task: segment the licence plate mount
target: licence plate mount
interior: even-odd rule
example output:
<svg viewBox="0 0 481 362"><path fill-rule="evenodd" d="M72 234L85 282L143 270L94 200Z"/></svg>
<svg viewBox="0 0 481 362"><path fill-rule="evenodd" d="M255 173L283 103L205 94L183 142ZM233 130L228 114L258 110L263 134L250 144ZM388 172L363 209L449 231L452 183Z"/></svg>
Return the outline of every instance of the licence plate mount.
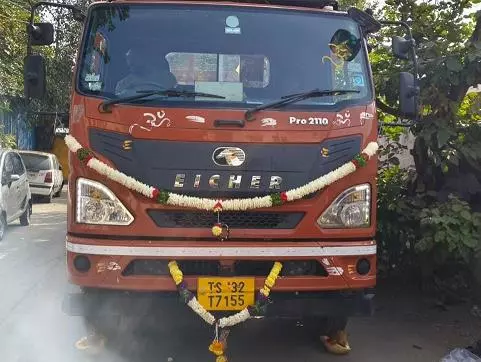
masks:
<svg viewBox="0 0 481 362"><path fill-rule="evenodd" d="M255 287L255 278L240 278L234 277L230 278L216 278L203 277L198 279L197 294L197 298L199 302L206 310L213 311L239 311L254 303Z"/></svg>

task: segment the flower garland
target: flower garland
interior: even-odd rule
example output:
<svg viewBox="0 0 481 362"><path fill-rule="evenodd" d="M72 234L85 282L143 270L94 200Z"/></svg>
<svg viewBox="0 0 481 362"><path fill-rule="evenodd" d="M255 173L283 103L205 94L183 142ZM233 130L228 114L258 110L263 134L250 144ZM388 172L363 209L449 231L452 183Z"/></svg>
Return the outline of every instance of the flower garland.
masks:
<svg viewBox="0 0 481 362"><path fill-rule="evenodd" d="M218 329L221 329L234 326L247 320L253 316L257 316L265 314L267 307L271 302L269 298L270 292L277 280L282 269L282 263L275 262L270 272L266 278L263 286L257 294L256 301L253 305L248 306L239 312L231 316L221 318L218 320L200 304L193 293L189 291L183 278L183 274L176 261L170 261L168 264L169 271L177 287L179 293L183 301L198 315L209 325L215 325L216 333L214 340L209 347L209 350L216 355L216 362L228 362L224 354L226 347L227 332L224 337L219 340Z"/></svg>
<svg viewBox="0 0 481 362"><path fill-rule="evenodd" d="M161 204L182 207L218 212L225 211L240 211L277 206L300 199L308 195L316 192L356 171L359 167L364 167L369 159L376 154L378 147L377 142L370 142L363 151L352 160L344 164L338 168L300 187L286 191L258 197L238 199L221 200L188 196L159 189L145 184L111 167L94 157L92 151L83 147L72 135L65 136L65 142L70 151L76 154L79 160L98 173L108 178ZM223 227L219 221L215 226L215 232L220 235Z"/></svg>

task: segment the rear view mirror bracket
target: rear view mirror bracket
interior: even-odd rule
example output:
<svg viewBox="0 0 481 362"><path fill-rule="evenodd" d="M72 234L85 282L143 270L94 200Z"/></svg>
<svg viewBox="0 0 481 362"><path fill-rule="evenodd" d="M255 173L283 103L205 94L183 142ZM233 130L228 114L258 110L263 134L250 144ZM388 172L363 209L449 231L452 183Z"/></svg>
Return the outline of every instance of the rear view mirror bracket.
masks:
<svg viewBox="0 0 481 362"><path fill-rule="evenodd" d="M30 17L29 22L27 26L28 34L29 34L27 46L27 55L31 55L32 45L50 45L53 41L53 24L44 23L34 24L35 13L39 7L45 6L61 8L69 9L72 13L73 18L77 21L84 22L86 17L82 10L79 6L66 4L43 1L41 1L32 5L30 13ZM41 33L42 37L46 35L50 35L51 41L49 44L43 43L36 43L34 37L36 33L37 38Z"/></svg>
<svg viewBox="0 0 481 362"><path fill-rule="evenodd" d="M380 22L375 19L369 11L363 11L354 7L350 7L347 11L348 16L357 23L358 23L362 30L365 35L378 32L381 29L382 25Z"/></svg>
<svg viewBox="0 0 481 362"><path fill-rule="evenodd" d="M397 36L392 37L392 53L396 58L404 60L410 60L413 65L414 74L407 72L400 72L400 84L399 111L397 116L406 117L416 122L419 120L419 97L420 93L419 80L419 69L418 62L415 50L415 43L410 26L406 22L400 21L379 21L384 26L401 26L406 30L407 36L404 38Z"/></svg>
<svg viewBox="0 0 481 362"><path fill-rule="evenodd" d="M46 87L45 62L42 56L32 54L32 46L36 46L51 45L54 41L54 28L52 24L48 23L34 23L35 14L38 7L46 6L69 9L72 13L73 18L77 21L82 22L87 18L79 6L75 5L64 4L44 1L41 1L33 4L31 8L29 21L27 24L27 32L28 36L27 45L27 55L24 62L24 94L26 99L35 98L41 98L45 95Z"/></svg>

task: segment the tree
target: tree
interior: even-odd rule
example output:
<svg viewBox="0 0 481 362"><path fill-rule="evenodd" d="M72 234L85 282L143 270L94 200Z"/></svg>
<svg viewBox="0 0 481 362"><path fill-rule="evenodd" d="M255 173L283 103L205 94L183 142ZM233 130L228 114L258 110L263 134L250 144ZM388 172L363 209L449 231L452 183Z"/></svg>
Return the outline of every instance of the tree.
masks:
<svg viewBox="0 0 481 362"><path fill-rule="evenodd" d="M446 200L448 194L454 192L473 204L481 198L481 131L479 123L481 116L479 99L476 95L466 96L468 89L481 82L481 12L468 14L469 9L480 0L451 0L439 2L420 2L413 0L388 0L384 9L384 19L405 21L411 25L420 63L422 121L412 129L417 136L414 151L417 175L414 191L435 196L439 200ZM372 56L378 93L389 103L395 103L398 87L392 75L403 69L400 62L392 62L383 46L379 46Z"/></svg>
<svg viewBox="0 0 481 362"><path fill-rule="evenodd" d="M14 135L8 134L5 133L3 124L0 124L0 149L3 148L9 149L10 148L15 148L16 146L16 140Z"/></svg>
<svg viewBox="0 0 481 362"><path fill-rule="evenodd" d="M416 170L415 177L406 183L404 177L397 181L390 170L380 175L380 207L387 206L378 212L378 229L384 250L395 250L399 259L390 260L390 264L406 265L413 254L405 250L414 251L420 258L412 258L429 279L435 274L443 280L462 271L459 262L472 267L476 253L481 250L481 214L477 213L481 206L481 98L479 94L466 94L469 88L481 82L481 12L473 12L472 8L480 0L454 0L421 2L414 0L387 0L380 17L390 20L402 20L412 27L420 68L420 99L422 116L420 122L411 127L416 138L413 153ZM389 48L382 39L375 39L371 58L377 91L382 100L391 105L396 105L398 82L395 75L403 70L413 71L412 67L403 61L393 61ZM394 203L387 200L391 186L382 179L387 177L391 181L399 182L402 192L396 192ZM402 29L390 29L382 31L384 36L398 35ZM396 114L386 107L380 107L385 111ZM460 285L459 281L448 286ZM390 215L391 219L387 220L385 215Z"/></svg>
<svg viewBox="0 0 481 362"><path fill-rule="evenodd" d="M362 10L366 8L367 4L371 2L364 0L341 0L337 2L339 2L339 6L341 10L346 10L350 7L354 7L358 8Z"/></svg>
<svg viewBox="0 0 481 362"><path fill-rule="evenodd" d="M23 92L23 59L26 53L26 24L29 17L29 6L27 1L17 0L0 0L0 95L6 96L20 96Z"/></svg>

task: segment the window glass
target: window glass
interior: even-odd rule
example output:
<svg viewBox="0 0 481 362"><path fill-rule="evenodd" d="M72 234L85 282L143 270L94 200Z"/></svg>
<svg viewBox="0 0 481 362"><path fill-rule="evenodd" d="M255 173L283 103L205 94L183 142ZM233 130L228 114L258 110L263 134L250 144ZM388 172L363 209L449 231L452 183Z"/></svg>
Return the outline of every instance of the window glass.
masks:
<svg viewBox="0 0 481 362"><path fill-rule="evenodd" d="M268 86L269 82L269 62L268 58L262 55L243 55L221 54L191 53L178 53L174 52L167 54L166 58L170 66L170 70L176 78L178 84L183 85L193 85L197 82L241 82L245 88L264 88Z"/></svg>
<svg viewBox="0 0 481 362"><path fill-rule="evenodd" d="M16 154L12 153L13 164L14 174L21 175L23 175L25 171L25 170L20 157Z"/></svg>
<svg viewBox="0 0 481 362"><path fill-rule="evenodd" d="M314 11L224 6L165 4L110 4L95 5L91 11L78 70L77 89L85 95L112 98L136 95L145 90L158 90L175 87L182 90L217 94L226 98L155 96L142 100L142 104L182 104L187 107L237 107L247 108L277 100L286 95L317 89L347 89L360 91L352 94L310 98L286 108L319 108L336 106L340 102L346 105L372 100L371 82L367 62L367 57L358 25L346 15Z"/></svg>
<svg viewBox="0 0 481 362"><path fill-rule="evenodd" d="M3 170L4 174L10 176L14 171L14 166L13 162L12 155L11 153L8 153L5 158Z"/></svg>
<svg viewBox="0 0 481 362"><path fill-rule="evenodd" d="M48 156L35 154L31 153L22 153L21 156L23 160L28 171L32 171L36 172L40 170L48 170L52 169L52 164L50 159Z"/></svg>

